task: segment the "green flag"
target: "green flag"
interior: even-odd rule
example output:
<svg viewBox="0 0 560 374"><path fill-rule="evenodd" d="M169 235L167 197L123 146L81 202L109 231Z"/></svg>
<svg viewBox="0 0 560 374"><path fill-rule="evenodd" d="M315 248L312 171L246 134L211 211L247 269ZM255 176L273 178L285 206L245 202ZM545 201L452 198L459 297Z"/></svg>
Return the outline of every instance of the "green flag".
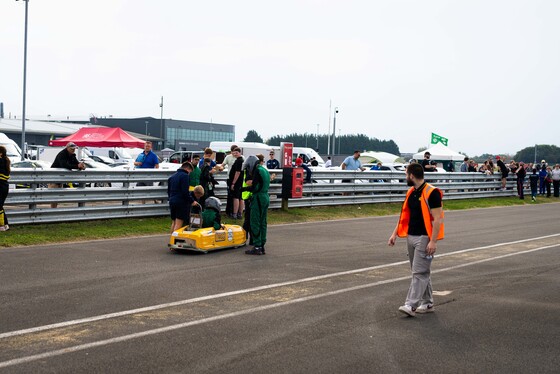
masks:
<svg viewBox="0 0 560 374"><path fill-rule="evenodd" d="M448 139L434 133L432 133L431 138L431 144L434 144L441 143L446 146L448 145Z"/></svg>

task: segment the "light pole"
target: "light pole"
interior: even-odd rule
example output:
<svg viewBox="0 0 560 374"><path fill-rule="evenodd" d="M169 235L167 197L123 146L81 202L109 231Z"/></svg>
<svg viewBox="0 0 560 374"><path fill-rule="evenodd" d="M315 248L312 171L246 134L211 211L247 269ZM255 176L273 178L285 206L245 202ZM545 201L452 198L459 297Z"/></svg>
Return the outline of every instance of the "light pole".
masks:
<svg viewBox="0 0 560 374"><path fill-rule="evenodd" d="M336 115L338 112L338 107L335 107L334 111L333 122L333 134L332 139L333 137L332 148L332 154L334 155L336 154L335 150L336 140Z"/></svg>
<svg viewBox="0 0 560 374"><path fill-rule="evenodd" d="M25 2L25 20L24 43L24 55L23 78L23 95L22 118L22 134L21 147L22 151L21 160L24 161L26 153L25 140L25 134L26 100L26 80L27 58L27 37L28 31L27 33L28 27L28 0L21 0Z"/></svg>
<svg viewBox="0 0 560 374"><path fill-rule="evenodd" d="M340 148L341 150L341 142L340 144L341 138L341 129L339 129L339 133L338 142L339 142L338 144L338 148L339 154L341 153Z"/></svg>
<svg viewBox="0 0 560 374"><path fill-rule="evenodd" d="M319 149L319 128L320 124L317 124L317 135L316 150L318 153Z"/></svg>
<svg viewBox="0 0 560 374"><path fill-rule="evenodd" d="M145 121L145 133L147 137L148 134L148 127L149 121Z"/></svg>
<svg viewBox="0 0 560 374"><path fill-rule="evenodd" d="M330 130L331 122L332 106L332 102L330 99L329 104L329 118L327 136L327 155L331 155L330 148L331 143L330 140Z"/></svg>
<svg viewBox="0 0 560 374"><path fill-rule="evenodd" d="M163 96L161 96L161 101L160 106L161 110L160 123L160 136L163 140L162 139L161 149L163 149L165 145L165 137L163 131Z"/></svg>
<svg viewBox="0 0 560 374"><path fill-rule="evenodd" d="M534 157L534 164L538 163L537 162L537 144L535 144Z"/></svg>

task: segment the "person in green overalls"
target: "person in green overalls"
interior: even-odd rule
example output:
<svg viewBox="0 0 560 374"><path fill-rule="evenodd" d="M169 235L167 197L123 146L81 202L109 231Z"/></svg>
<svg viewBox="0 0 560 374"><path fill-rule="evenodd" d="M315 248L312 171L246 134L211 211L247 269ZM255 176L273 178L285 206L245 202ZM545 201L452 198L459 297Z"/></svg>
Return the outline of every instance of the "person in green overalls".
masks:
<svg viewBox="0 0 560 374"><path fill-rule="evenodd" d="M267 214L270 200L268 192L270 183L270 175L267 169L262 164L265 157L259 158L249 156L243 165L243 169L253 178L246 181L247 187L242 188L242 191L248 191L252 193L250 200L250 220L251 236L255 247L244 252L247 254L252 255L265 255L265 248L267 232Z"/></svg>
<svg viewBox="0 0 560 374"><path fill-rule="evenodd" d="M202 228L213 227L216 231L222 228L221 221L220 211L221 203L218 198L211 196L206 199L205 204L205 208L202 214Z"/></svg>
<svg viewBox="0 0 560 374"><path fill-rule="evenodd" d="M192 163L193 165L193 169L194 170L189 173L190 181L190 187L194 187L200 184L201 168L198 166L200 161L200 157L199 155L195 155L194 154Z"/></svg>

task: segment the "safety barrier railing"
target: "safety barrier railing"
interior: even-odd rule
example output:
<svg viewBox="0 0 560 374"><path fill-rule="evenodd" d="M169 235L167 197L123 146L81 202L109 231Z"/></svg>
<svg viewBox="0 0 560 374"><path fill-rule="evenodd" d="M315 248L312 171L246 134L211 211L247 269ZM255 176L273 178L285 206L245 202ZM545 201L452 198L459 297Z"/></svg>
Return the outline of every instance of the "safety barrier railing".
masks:
<svg viewBox="0 0 560 374"><path fill-rule="evenodd" d="M21 170L13 169L10 181L10 190L5 206L11 224L41 223L134 217L164 216L169 214L167 198L167 178L174 173L168 170L142 170L124 171L92 170L78 171L56 170ZM395 202L402 202L408 188L404 172L378 171L367 171L363 172L349 171L313 170L312 182L303 184L303 198L289 200L288 207L306 207L351 204L365 204ZM446 199L461 199L516 195L515 179L508 179L506 191L501 190L500 176L477 173L426 173L426 180L443 190ZM281 188L282 170L270 171L274 176L269 191L272 210L282 206ZM226 173L217 173L216 178L219 182L215 189L216 196L225 204L227 192ZM48 188L48 184L63 184L72 186L65 188ZM153 187L137 186L137 182L152 182ZM58 208L51 208L51 203L58 203Z"/></svg>

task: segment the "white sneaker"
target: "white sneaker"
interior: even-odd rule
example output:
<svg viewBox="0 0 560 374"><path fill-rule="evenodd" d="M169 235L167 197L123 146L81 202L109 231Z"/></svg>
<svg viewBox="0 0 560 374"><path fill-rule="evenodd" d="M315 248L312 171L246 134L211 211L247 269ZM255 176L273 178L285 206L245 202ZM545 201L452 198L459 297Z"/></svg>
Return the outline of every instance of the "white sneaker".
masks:
<svg viewBox="0 0 560 374"><path fill-rule="evenodd" d="M416 307L416 312L419 313L423 314L426 313L430 313L434 312L434 308L433 304L422 304L424 305L420 305L417 309Z"/></svg>
<svg viewBox="0 0 560 374"><path fill-rule="evenodd" d="M408 315L412 317L414 317L416 313L415 312L416 310L417 309L410 306L405 304L405 305L399 307L399 311Z"/></svg>
<svg viewBox="0 0 560 374"><path fill-rule="evenodd" d="M7 225L4 226L0 226L0 231L7 231L7 228L6 227Z"/></svg>

